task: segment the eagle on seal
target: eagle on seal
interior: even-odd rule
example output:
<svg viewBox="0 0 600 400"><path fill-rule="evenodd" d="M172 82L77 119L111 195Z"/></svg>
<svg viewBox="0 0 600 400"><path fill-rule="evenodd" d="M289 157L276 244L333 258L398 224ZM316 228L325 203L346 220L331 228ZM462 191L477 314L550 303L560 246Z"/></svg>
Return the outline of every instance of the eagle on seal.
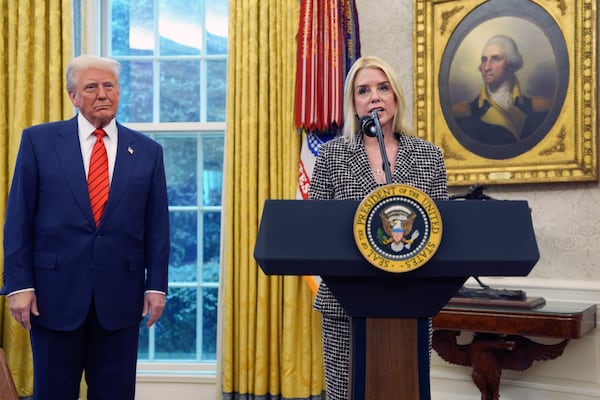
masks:
<svg viewBox="0 0 600 400"><path fill-rule="evenodd" d="M396 205L397 206L392 206L383 211L380 215L383 229L388 237L382 241L384 245L390 244L391 249L398 252L406 248L409 250L414 241L419 235L418 231L413 232L413 224L416 217L415 212L405 207Z"/></svg>

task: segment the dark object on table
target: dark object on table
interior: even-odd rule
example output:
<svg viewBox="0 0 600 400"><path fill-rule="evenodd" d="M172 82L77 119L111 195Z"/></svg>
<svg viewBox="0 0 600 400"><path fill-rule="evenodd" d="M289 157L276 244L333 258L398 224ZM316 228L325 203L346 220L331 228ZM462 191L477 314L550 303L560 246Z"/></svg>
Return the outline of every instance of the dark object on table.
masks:
<svg viewBox="0 0 600 400"><path fill-rule="evenodd" d="M481 282L481 280L477 277L473 277L479 284L482 288L469 288L463 287L458 290L455 297L480 298L489 299L514 300L523 300L527 297L525 292L521 290L495 289Z"/></svg>
<svg viewBox="0 0 600 400"><path fill-rule="evenodd" d="M450 200L464 199L467 200L495 200L482 192L487 188L479 184L475 184L470 187L467 193L459 195L454 195L449 197Z"/></svg>

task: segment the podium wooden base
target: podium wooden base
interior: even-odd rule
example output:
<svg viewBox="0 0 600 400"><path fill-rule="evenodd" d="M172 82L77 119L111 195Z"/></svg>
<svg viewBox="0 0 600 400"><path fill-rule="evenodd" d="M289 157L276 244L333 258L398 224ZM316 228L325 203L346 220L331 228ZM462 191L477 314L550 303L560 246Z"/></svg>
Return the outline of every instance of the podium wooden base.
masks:
<svg viewBox="0 0 600 400"><path fill-rule="evenodd" d="M429 322L427 318L412 319L406 318L354 318L352 332L352 354L350 391L352 400L377 400L381 399L396 400L430 400L429 363Z"/></svg>

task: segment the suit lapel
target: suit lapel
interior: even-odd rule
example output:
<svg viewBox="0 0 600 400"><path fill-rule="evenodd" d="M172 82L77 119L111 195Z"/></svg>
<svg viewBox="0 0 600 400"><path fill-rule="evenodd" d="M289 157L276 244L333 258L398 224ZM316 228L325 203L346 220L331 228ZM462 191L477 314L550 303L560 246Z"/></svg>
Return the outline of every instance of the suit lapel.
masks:
<svg viewBox="0 0 600 400"><path fill-rule="evenodd" d="M108 202L102 220L101 225L109 218L121 198L127 189L134 166L136 156L135 151L135 139L131 132L121 125L117 123L118 133L118 141L116 159L111 184Z"/></svg>
<svg viewBox="0 0 600 400"><path fill-rule="evenodd" d="M78 134L77 116L65 122L58 132L54 144L56 153L69 187L73 194L75 201L83 213L91 224L95 225L92 214L83 162Z"/></svg>
<svg viewBox="0 0 600 400"><path fill-rule="evenodd" d="M78 134L77 117L67 121L59 130L54 143L58 159L77 204L91 225L95 227L95 223L92 215L85 173ZM108 218L127 188L135 160L135 140L134 135L121 125L117 124L119 138L116 158L108 201L101 224ZM80 167L74 168L75 164Z"/></svg>

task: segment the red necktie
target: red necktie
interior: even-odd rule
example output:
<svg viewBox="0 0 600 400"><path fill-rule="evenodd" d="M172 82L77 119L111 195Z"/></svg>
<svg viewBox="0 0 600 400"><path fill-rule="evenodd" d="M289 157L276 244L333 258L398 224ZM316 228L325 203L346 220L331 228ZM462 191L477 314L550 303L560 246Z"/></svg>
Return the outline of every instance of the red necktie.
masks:
<svg viewBox="0 0 600 400"><path fill-rule="evenodd" d="M108 199L109 187L108 160L107 154L103 139L106 133L103 129L96 129L93 133L96 137L96 141L92 150L89 167L88 178L88 188L93 216L97 226L99 225L106 203Z"/></svg>

